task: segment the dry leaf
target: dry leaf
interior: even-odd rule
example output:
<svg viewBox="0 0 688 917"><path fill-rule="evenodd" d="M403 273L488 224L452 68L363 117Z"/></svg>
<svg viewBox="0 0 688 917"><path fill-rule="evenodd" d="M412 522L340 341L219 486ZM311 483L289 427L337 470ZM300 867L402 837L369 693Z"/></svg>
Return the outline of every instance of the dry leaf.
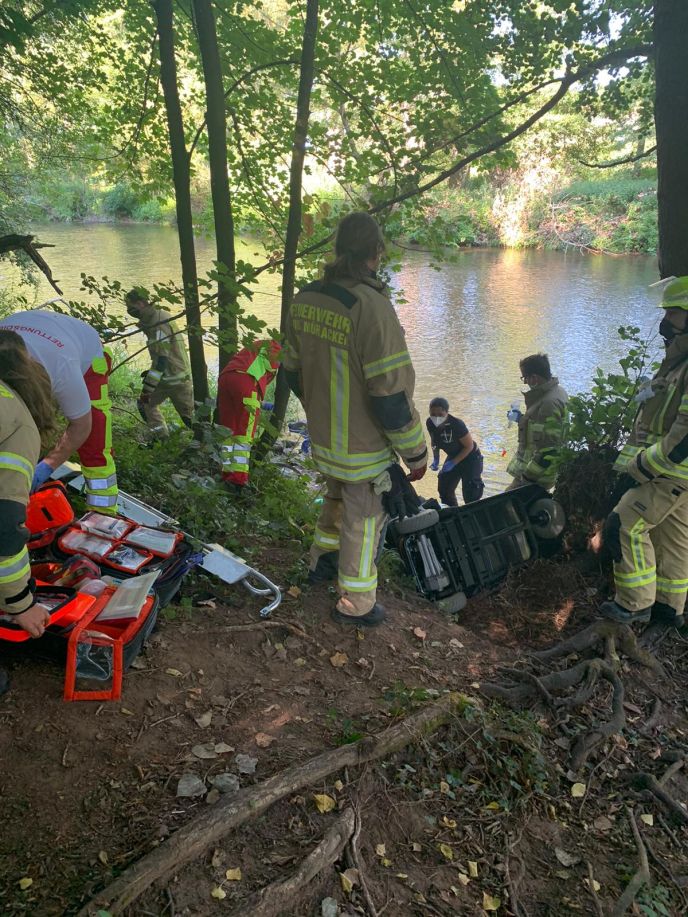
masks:
<svg viewBox="0 0 688 917"><path fill-rule="evenodd" d="M455 820L449 818L445 815L442 819L441 824L451 829L456 828L457 824Z"/></svg>
<svg viewBox="0 0 688 917"><path fill-rule="evenodd" d="M127 708L121 708L119 712L123 715L128 716L133 716L135 715L132 711Z"/></svg>
<svg viewBox="0 0 688 917"><path fill-rule="evenodd" d="M210 726L212 719L212 710L204 713L197 717L193 717L196 723L200 728L206 728Z"/></svg>
<svg viewBox="0 0 688 917"><path fill-rule="evenodd" d="M477 862L473 861L468 861L469 872L470 878L478 878L478 866Z"/></svg>
<svg viewBox="0 0 688 917"><path fill-rule="evenodd" d="M340 882L343 890L346 894L350 894L354 886L358 884L359 880L358 872L355 868L351 868L339 874Z"/></svg>
<svg viewBox="0 0 688 917"><path fill-rule="evenodd" d="M166 670L166 674L176 677L183 677L183 673L177 669L175 668L167 668Z"/></svg>
<svg viewBox="0 0 688 917"><path fill-rule="evenodd" d="M219 886L215 886L211 891L211 896L218 900L222 900L226 898L226 892Z"/></svg>
<svg viewBox="0 0 688 917"><path fill-rule="evenodd" d="M602 831L610 831L613 827L613 823L608 817L604 816L600 816L594 820L593 825L595 829Z"/></svg>
<svg viewBox="0 0 688 917"><path fill-rule="evenodd" d="M330 662L333 667L337 668L345 666L348 662L348 656L344 653L337 652L330 657Z"/></svg>
<svg viewBox="0 0 688 917"><path fill-rule="evenodd" d="M649 814L640 814L640 818L643 823L649 826L653 826L654 822L653 815L648 813Z"/></svg>
<svg viewBox="0 0 688 917"><path fill-rule="evenodd" d="M211 861L211 866L214 868L218 868L222 865L223 855L222 849L216 848L213 853Z"/></svg>
<svg viewBox="0 0 688 917"><path fill-rule="evenodd" d="M440 781L440 792L445 795L449 793L450 792L450 788L448 783L444 781Z"/></svg>
<svg viewBox="0 0 688 917"><path fill-rule="evenodd" d="M313 797L316 807L320 813L325 813L331 811L336 808L336 800L327 794L315 794Z"/></svg>
<svg viewBox="0 0 688 917"><path fill-rule="evenodd" d="M381 863L383 866L388 868L392 866L393 864L391 860L387 858L382 858Z"/></svg>
<svg viewBox="0 0 688 917"><path fill-rule="evenodd" d="M571 788L571 795L575 798L581 798L585 796L586 792L586 785L583 783L574 783Z"/></svg>
<svg viewBox="0 0 688 917"><path fill-rule="evenodd" d="M394 877L402 879L406 879L408 878L408 874L402 873L398 873L394 875L396 876Z"/></svg>
<svg viewBox="0 0 688 917"><path fill-rule="evenodd" d="M340 792L344 789L344 785L341 780L337 780L334 784L334 788L339 792Z"/></svg>
<svg viewBox="0 0 688 917"><path fill-rule="evenodd" d="M213 599L206 599L204 600L200 600L196 603L198 607L207 607L213 609L217 608L216 603Z"/></svg>
<svg viewBox="0 0 688 917"><path fill-rule="evenodd" d="M459 871L458 877L459 881L463 886L467 886L470 882L470 880L469 876L464 873L460 872Z"/></svg>
<svg viewBox="0 0 688 917"><path fill-rule="evenodd" d="M214 741L209 743L199 744L193 746L191 751L193 756L203 760L210 760L215 758L219 755L216 750Z"/></svg>
<svg viewBox="0 0 688 917"><path fill-rule="evenodd" d="M376 845L375 851L378 856L382 857L386 855L386 846L383 842L383 844L380 844Z"/></svg>
<svg viewBox="0 0 688 917"><path fill-rule="evenodd" d="M483 897L482 906L485 911L497 911L501 904L501 898L493 897L487 893L483 891Z"/></svg>
<svg viewBox="0 0 688 917"><path fill-rule="evenodd" d="M272 736L265 733L260 732L255 735L254 740L258 746L262 748L267 748L277 739Z"/></svg>
<svg viewBox="0 0 688 917"><path fill-rule="evenodd" d="M442 843L438 845L438 849L443 856L448 860L453 860L454 856L453 850L448 844Z"/></svg>
<svg viewBox="0 0 688 917"><path fill-rule="evenodd" d="M235 748L223 742L219 742L214 745L214 749L217 754L225 754L233 752Z"/></svg>
<svg viewBox="0 0 688 917"><path fill-rule="evenodd" d="M414 627L413 632L414 636L421 640L425 640L427 636L426 631L419 627Z"/></svg>
<svg viewBox="0 0 688 917"><path fill-rule="evenodd" d="M499 803L495 801L493 801L488 804L487 804L485 808L489 810L496 811L500 810L501 807Z"/></svg>
<svg viewBox="0 0 688 917"><path fill-rule="evenodd" d="M225 874L227 880L232 881L241 881L242 877L242 873L240 867L233 868L227 869Z"/></svg>
<svg viewBox="0 0 688 917"><path fill-rule="evenodd" d="M580 862L581 857L569 853L561 847L555 847L554 850L556 858L563 867L571 867Z"/></svg>
<svg viewBox="0 0 688 917"><path fill-rule="evenodd" d="M412 850L415 852L420 852L422 849L421 843L415 842L412 845Z"/></svg>
<svg viewBox="0 0 688 917"><path fill-rule="evenodd" d="M108 856L106 851L102 850L98 852L98 858L100 862L104 865L108 865Z"/></svg>
<svg viewBox="0 0 688 917"><path fill-rule="evenodd" d="M301 589L297 586L293 585L287 590L287 594L292 597L297 599L301 594Z"/></svg>
<svg viewBox="0 0 688 917"><path fill-rule="evenodd" d="M593 879L592 888L595 892L599 892L601 888L600 884L597 880ZM591 887L589 879L586 876L583 881L589 889Z"/></svg>
<svg viewBox="0 0 688 917"><path fill-rule="evenodd" d="M19 886L22 891L26 890L31 887L33 883L33 879L28 877L23 877L18 882Z"/></svg>

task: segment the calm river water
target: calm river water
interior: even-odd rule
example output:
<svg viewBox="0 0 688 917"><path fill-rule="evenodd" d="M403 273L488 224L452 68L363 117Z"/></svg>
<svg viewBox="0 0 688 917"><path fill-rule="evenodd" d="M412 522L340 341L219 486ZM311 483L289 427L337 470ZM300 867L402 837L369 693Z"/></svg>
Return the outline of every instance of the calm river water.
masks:
<svg viewBox="0 0 688 917"><path fill-rule="evenodd" d="M657 277L654 258L643 256L616 257L515 250L477 250L461 253L457 261L436 271L425 253L407 252L394 284L408 302L397 306L417 373L416 402L424 419L428 401L437 394L449 398L452 412L464 418L485 455L487 490L495 493L508 480L504 470L515 446L516 428L508 429L505 414L513 400L522 400L518 358L536 351L548 352L554 371L570 394L587 388L597 366L612 370L625 349L615 330L622 324L635 324L649 333L656 326L658 293L647 288ZM127 285L179 280L177 239L173 227L149 225L52 225L34 230L42 241L56 244L44 253L68 298L82 299L79 273L119 280ZM253 311L273 327L279 320L278 276L263 276L253 302ZM199 273L210 268L214 252L212 239L198 239ZM258 264L264 261L256 245L242 241L239 256ZM55 295L43 280L36 292L36 304ZM435 475L427 475L421 490L429 496L435 490ZM13 282L6 269L0 284Z"/></svg>

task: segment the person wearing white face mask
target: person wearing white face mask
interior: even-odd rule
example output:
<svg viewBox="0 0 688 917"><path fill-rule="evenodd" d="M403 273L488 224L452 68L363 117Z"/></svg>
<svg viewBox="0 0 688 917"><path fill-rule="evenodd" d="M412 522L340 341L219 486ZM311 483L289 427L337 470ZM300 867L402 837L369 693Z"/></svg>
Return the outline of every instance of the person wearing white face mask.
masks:
<svg viewBox="0 0 688 917"><path fill-rule="evenodd" d="M438 491L441 502L449 506L457 506L456 489L461 481L463 498L466 504L480 500L484 490L484 483L482 479L483 457L464 421L449 414L449 402L444 397L436 397L430 403L426 427L430 435L434 459L430 469L437 471L439 467L440 451L446 452L447 457L438 476Z"/></svg>

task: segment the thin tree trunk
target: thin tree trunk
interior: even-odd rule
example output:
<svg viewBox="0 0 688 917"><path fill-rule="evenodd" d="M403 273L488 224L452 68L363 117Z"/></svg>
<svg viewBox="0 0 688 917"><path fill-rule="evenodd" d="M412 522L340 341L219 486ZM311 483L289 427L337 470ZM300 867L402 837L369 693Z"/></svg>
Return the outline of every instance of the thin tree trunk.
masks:
<svg viewBox="0 0 688 917"><path fill-rule="evenodd" d="M688 33L688 3L684 0L656 0L654 7L654 33L656 77L655 120L657 144L658 196L658 227L659 233L658 264L661 277L688 275L688 57L685 46Z"/></svg>
<svg viewBox="0 0 688 917"><path fill-rule="evenodd" d="M217 261L221 271L221 276L218 282L218 317L220 346L219 363L220 370L238 349L238 337L236 311L236 265L233 216L228 175L225 99L221 63L218 46L215 18L210 0L193 0L199 48L203 66L206 96L206 116L209 150L209 162L216 243Z"/></svg>
<svg viewBox="0 0 688 917"><path fill-rule="evenodd" d="M296 117L290 171L290 198L283 267L281 303L281 330L284 334L289 310L294 293L295 275L298 244L302 228L302 182L310 113L310 101L314 75L314 64L318 25L319 0L307 0L306 15L302 47ZM283 424L289 399L289 391L284 374L281 370L278 374L272 423L279 430Z"/></svg>
<svg viewBox="0 0 688 917"><path fill-rule="evenodd" d="M198 290L197 272L191 207L189 158L186 149L182 112L178 91L172 0L151 0L156 15L158 28L161 77L165 103L173 171L177 224L185 302L190 359L195 401L204 402L208 396L207 368L203 346Z"/></svg>

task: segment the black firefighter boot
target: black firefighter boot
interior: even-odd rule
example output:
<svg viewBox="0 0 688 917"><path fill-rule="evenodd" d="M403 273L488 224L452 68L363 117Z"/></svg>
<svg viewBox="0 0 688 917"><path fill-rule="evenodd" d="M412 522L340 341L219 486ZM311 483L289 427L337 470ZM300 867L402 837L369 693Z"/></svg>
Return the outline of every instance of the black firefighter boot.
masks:
<svg viewBox="0 0 688 917"><path fill-rule="evenodd" d="M308 583L312 585L335 580L338 574L339 550L324 553L318 559L316 566L308 572Z"/></svg>
<svg viewBox="0 0 688 917"><path fill-rule="evenodd" d="M662 602L656 601L652 607L651 612L651 622L665 627L674 627L678 629L682 628L685 622L684 614L678 612L671 606Z"/></svg>

